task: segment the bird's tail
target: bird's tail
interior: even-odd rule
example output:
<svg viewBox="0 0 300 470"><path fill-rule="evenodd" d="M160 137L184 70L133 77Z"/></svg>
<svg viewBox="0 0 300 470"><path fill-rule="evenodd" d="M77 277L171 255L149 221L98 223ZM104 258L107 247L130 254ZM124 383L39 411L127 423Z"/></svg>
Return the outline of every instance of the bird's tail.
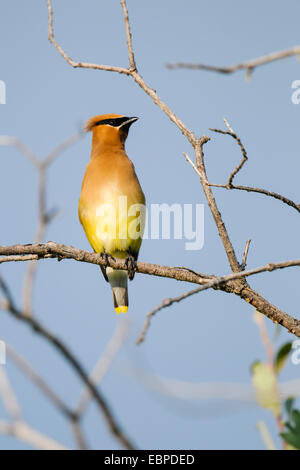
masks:
<svg viewBox="0 0 300 470"><path fill-rule="evenodd" d="M123 270L117 270L107 266L106 271L107 277L111 286L112 290L114 305L115 310L117 314L122 313L126 313L128 309L128 290L127 286L128 272Z"/></svg>

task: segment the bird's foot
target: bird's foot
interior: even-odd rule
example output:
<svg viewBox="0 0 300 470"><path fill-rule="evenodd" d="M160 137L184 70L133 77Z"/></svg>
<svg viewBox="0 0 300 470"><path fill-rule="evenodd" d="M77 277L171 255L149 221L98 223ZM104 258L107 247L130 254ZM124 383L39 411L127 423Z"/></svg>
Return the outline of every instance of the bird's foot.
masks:
<svg viewBox="0 0 300 470"><path fill-rule="evenodd" d="M137 264L136 260L133 256L129 254L126 259L125 262L128 272L129 281L130 279L131 281L134 277L135 273L137 270Z"/></svg>
<svg viewBox="0 0 300 470"><path fill-rule="evenodd" d="M108 267L109 265L109 260L117 261L116 260L116 259L110 254L103 252L102 252L98 255L102 258L101 259L105 261L105 267Z"/></svg>

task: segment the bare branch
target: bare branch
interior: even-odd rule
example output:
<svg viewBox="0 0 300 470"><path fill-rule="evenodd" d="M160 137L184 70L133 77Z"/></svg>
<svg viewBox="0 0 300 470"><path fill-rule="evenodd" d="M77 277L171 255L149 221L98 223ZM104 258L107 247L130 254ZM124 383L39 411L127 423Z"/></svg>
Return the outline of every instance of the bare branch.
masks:
<svg viewBox="0 0 300 470"><path fill-rule="evenodd" d="M81 380L84 385L88 387L95 401L102 413L111 432L125 448L130 449L134 448L130 441L121 429L114 416L105 398L90 379L79 360L75 356L65 344L48 329L35 319L28 316L18 309L15 304L7 284L6 284L0 276L0 287L7 300L7 312L17 319L31 327L34 332L42 337L46 340L66 359L68 363L73 369Z"/></svg>
<svg viewBox="0 0 300 470"><path fill-rule="evenodd" d="M42 163L44 167L49 167L56 159L59 156L66 151L81 139L84 137L85 133L83 129L82 128L77 132L75 133L71 136L66 139L53 149L45 158Z"/></svg>
<svg viewBox="0 0 300 470"><path fill-rule="evenodd" d="M133 72L133 71L137 71L132 44L132 38L129 20L127 7L125 1L121 0L121 4L123 11L125 25L126 31L127 45L129 56L130 71Z"/></svg>
<svg viewBox="0 0 300 470"><path fill-rule="evenodd" d="M143 79L141 75L137 72L136 65L134 59L128 12L125 0L121 1L124 17L125 26L126 30L127 42L130 64L130 68L126 68L79 62L74 62L54 39L53 22L53 13L51 0L46 0L48 9L48 36L49 40L66 61L73 67L89 68L106 71L122 73L131 76L136 83L151 97L155 104L159 106L160 108L182 132L188 139L191 143L195 142L196 137L183 123L164 102L160 99L155 90L150 87Z"/></svg>
<svg viewBox="0 0 300 470"><path fill-rule="evenodd" d="M72 259L77 261L90 263L98 265L107 265L113 268L128 270L124 260L118 259L113 260L112 258L107 259L98 254L84 251L72 247L59 244L52 242L41 244L16 245L8 246L0 246L0 255L37 255L39 259L42 259L52 257L56 257L59 261L63 259ZM137 272L145 274L171 278L183 281L202 284L212 276L200 273L195 273L185 268L175 268L153 264L140 262L137 262ZM2 257L2 263L4 262L9 258Z"/></svg>
<svg viewBox="0 0 300 470"><path fill-rule="evenodd" d="M57 394L43 378L37 373L33 367L10 346L7 343L6 348L8 356L23 373L49 400L70 422L73 431L74 437L80 449L88 449L88 447L83 434L80 423L80 418L79 414L71 409Z"/></svg>
<svg viewBox="0 0 300 470"><path fill-rule="evenodd" d="M78 421L73 421L72 424L71 424L74 437L77 443L78 448L81 450L89 450L89 446L88 445L81 427Z"/></svg>
<svg viewBox="0 0 300 470"><path fill-rule="evenodd" d="M11 419L11 421L0 420L0 433L10 435L34 447L43 449L52 450L59 449L61 450L66 448L54 440L38 432L29 426L22 418L22 412L17 398L10 382L4 368L0 366L0 393L6 410ZM6 350L11 352L10 347Z"/></svg>
<svg viewBox="0 0 300 470"><path fill-rule="evenodd" d="M186 298L189 297L194 294L199 292L198 288L191 290L182 294L179 296L171 298L166 298L156 307L151 311L147 313L145 321L141 331L136 342L137 345L139 345L145 340L146 336L147 333L150 326L152 317L158 312L163 309L170 306L175 303L180 302Z"/></svg>
<svg viewBox="0 0 300 470"><path fill-rule="evenodd" d="M34 242L38 243L43 241L46 231L48 223L46 212L46 168L43 164L38 169L38 222ZM33 292L33 288L35 276L38 264L34 261L31 261L28 265L24 280L23 289L23 309L26 315L32 315Z"/></svg>
<svg viewBox="0 0 300 470"><path fill-rule="evenodd" d="M6 373L4 368L0 365L0 395L3 401L4 406L8 414L12 420L22 420L22 411L15 393Z"/></svg>
<svg viewBox="0 0 300 470"><path fill-rule="evenodd" d="M46 193L47 171L49 167L55 160L59 156L83 137L84 133L83 129L80 130L57 146L42 160L39 160L39 164L37 168L38 174L38 221L36 230L36 234L34 239L35 243L41 243L44 239L48 226L58 211L54 211L51 215L47 210L46 197ZM32 315L33 291L34 283L37 267L37 263L33 260L28 266L24 281L23 290L23 310L28 315Z"/></svg>
<svg viewBox="0 0 300 470"><path fill-rule="evenodd" d="M280 263L270 263L265 266L246 271L240 271L240 266L238 271L229 275L218 277L213 277L210 275L197 274L186 268L175 268L140 262L137 263L137 272L145 274L175 279L194 283L201 284L201 288L195 289L191 292L195 293L217 286L222 290L238 295L267 316L275 322L280 324L296 335L300 337L300 321L287 314L268 302L246 284L241 282L245 277L262 272L285 268L300 265L300 260L294 260ZM125 261L109 259L108 261L99 255L63 245L48 242L47 244L37 244L5 246L0 246L0 255L19 255L38 254L40 259L49 254L56 256L59 259L67 258L82 262L86 262L99 265L108 265L116 269L128 270ZM5 293L6 287L0 277L0 286ZM239 281L231 284L230 281ZM6 298L9 299L8 295L6 294ZM185 298L190 295L185 295Z"/></svg>
<svg viewBox="0 0 300 470"><path fill-rule="evenodd" d="M143 274L147 274L190 282L203 285L198 289L205 290L210 287L214 287L225 282L238 279L267 271L271 272L275 270L297 266L300 266L300 259L296 259L277 263L269 263L263 266L218 277L204 274L196 273L188 268L180 267L176 268L165 266L141 262L137 262L137 271ZM8 246L0 246L0 254L4 254L8 256L16 253L21 254L36 253L40 259L49 258L48 250L53 257L72 259L81 262L85 262L98 265L108 265L115 269L127 270L125 262L120 259L112 259L104 260L99 254L88 252L69 246L49 242L45 244L14 245ZM0 283L0 288L4 288Z"/></svg>
<svg viewBox="0 0 300 470"><path fill-rule="evenodd" d="M22 421L8 422L1 420L0 423L0 433L3 434L10 435L34 447L35 448L43 450L68 450L67 448L51 438L35 430L28 425Z"/></svg>
<svg viewBox="0 0 300 470"><path fill-rule="evenodd" d="M24 144L21 140L16 137L1 135L0 138L0 145L3 146L9 146L14 147L22 154L26 157L31 164L37 168L39 167L40 163L40 161L34 152Z"/></svg>
<svg viewBox="0 0 300 470"><path fill-rule="evenodd" d="M100 357L95 367L90 376L92 382L99 385L102 381L112 362L115 357L120 349L127 335L128 331L128 327L129 323L125 318L123 321L118 322L117 326L113 335L106 347L103 353ZM77 414L80 418L86 410L90 401L92 397L89 389L85 387L82 392L77 404L76 411Z"/></svg>
<svg viewBox="0 0 300 470"><path fill-rule="evenodd" d="M51 0L46 0L48 9L48 39L54 46L64 59L67 62L74 68L88 68L107 71L116 72L128 75L131 73L128 69L121 67L117 67L102 65L88 63L82 62L77 62L73 61L56 41L54 37L53 22L53 11L52 7Z"/></svg>
<svg viewBox="0 0 300 470"><path fill-rule="evenodd" d="M128 373L133 375L149 389L164 395L181 400L195 401L211 399L234 401L240 401L246 403L256 403L256 393L252 384L227 382L189 382L153 374L130 365L128 369ZM289 397L299 395L300 389L300 380L297 379L279 383L279 393L282 401Z"/></svg>
<svg viewBox="0 0 300 470"><path fill-rule="evenodd" d="M196 158L197 168L201 175L200 177L202 186L209 206L217 227L220 238L222 242L227 255L228 260L232 271L237 272L240 270L240 267L233 247L231 242L220 212L219 211L215 199L208 182L206 172L204 161L203 145L209 141L209 137L204 136L198 140L195 146L195 152Z"/></svg>
<svg viewBox="0 0 300 470"><path fill-rule="evenodd" d="M232 271L238 273L240 268L236 255L214 197L207 179L203 155L203 145L210 139L204 135L199 140L196 137L157 95L156 91L150 88L136 70L126 69L128 73L134 80L152 99L160 108L177 126L186 137L192 145L195 151L196 161L196 166L200 175L201 183L212 214L214 218L218 231L226 252ZM223 290L236 294L273 320L285 324L288 329L292 331L296 331L298 327L297 321L291 317L288 319L283 320L285 313L267 301L248 286L244 278L242 279L236 279L231 286L228 282L223 286ZM49 38L50 40L66 60L74 66L76 65L64 52L54 40L53 32L51 0L47 0L49 19ZM132 49L132 45L126 1L122 0L122 5L127 36L127 43L130 60L133 61ZM255 66L267 61L276 60L273 56L255 63L247 64L248 71ZM153 270L150 274L166 276L166 271L162 272L158 267L159 274ZM181 276L172 272L174 278L183 280ZM142 272L144 266L139 263L139 271ZM150 273L149 264L144 272ZM200 277L195 283L203 283ZM125 268L118 265L119 270ZM87 67L92 66L92 64L87 64ZM283 55L288 56L287 51ZM117 268L117 265L110 265ZM298 48L293 53L298 52Z"/></svg>
<svg viewBox="0 0 300 470"><path fill-rule="evenodd" d="M37 260L39 259L39 255L31 254L30 255L8 256L0 257L0 265L1 263L10 262L17 262L26 261ZM53 258L54 256L50 254L44 257L45 259L48 258Z"/></svg>
<svg viewBox="0 0 300 470"><path fill-rule="evenodd" d="M197 139L196 137L158 96L155 90L150 88L136 70L129 69L129 73L137 84L145 91L160 108L177 126L193 146L195 150L196 159L197 163L197 167L202 176L201 181L204 191L217 226L218 230L229 260L231 267L233 271L239 271L239 266L233 247L231 243L223 221L219 212L211 190L207 181L203 157L203 153L202 146L210 139L204 135L201 139ZM129 22L128 13L125 0L122 0L121 3L123 10L125 24L127 37L127 43L130 61L135 65L133 57L132 43ZM48 17L49 39L58 49L58 44L54 41L53 32L51 0L47 0L48 10ZM73 65L67 55L66 57L60 47L59 51L68 62Z"/></svg>
<svg viewBox="0 0 300 470"><path fill-rule="evenodd" d="M220 129L210 128L211 131L225 135L229 135L234 138L237 142L241 150L242 156L242 160L239 164L233 171L230 175L227 184L221 184L207 183L212 187L221 188L229 190L233 189L259 193L277 199L295 209L300 213L300 204L297 204L291 200L277 193L273 192L260 188L238 185L233 185L233 179L236 175L242 168L245 162L248 160L247 153L243 144L240 139L237 135L232 129L224 117L224 121L229 130L230 131L225 131Z"/></svg>
<svg viewBox="0 0 300 470"><path fill-rule="evenodd" d="M222 289L224 283L265 272L271 272L275 270L291 267L300 266L300 259L296 260L279 263L268 263L267 265L226 275L214 278L205 284L194 289L183 293L179 296L165 299L154 309L146 315L146 319L137 341L137 345L141 344L145 339L146 334L150 326L152 317L159 311L171 305L176 302L180 302L195 294L211 288L218 288ZM280 321L273 319L276 323L280 323L282 326L289 325L288 329L297 336L300 337L300 320L294 318L285 313L282 312L283 314Z"/></svg>
<svg viewBox="0 0 300 470"><path fill-rule="evenodd" d="M268 333L265 322L265 318L259 311L255 311L254 320L258 327L261 339L266 352L267 359L267 363L270 369L275 372L275 358L273 345ZM284 422L282 418L282 409L280 413L276 413L275 418L279 434L284 431ZM279 396L279 384L277 379L275 386L277 390ZM282 441L283 449L286 449L286 443L283 438Z"/></svg>
<svg viewBox="0 0 300 470"><path fill-rule="evenodd" d="M276 61L280 60L300 54L300 44L289 49L284 50L275 52L262 56L258 58L243 62L230 66L221 67L202 64L181 62L170 64L166 64L167 68L172 69L182 68L196 70L202 70L221 73L224 74L231 74L238 71L242 70L246 70L247 76L250 77L255 68Z"/></svg>
<svg viewBox="0 0 300 470"><path fill-rule="evenodd" d="M6 348L7 353L10 358L15 364L29 379L32 383L36 385L39 390L63 413L67 418L72 420L76 417L74 412L63 401L43 378L37 373L33 367L10 346L7 343Z"/></svg>
<svg viewBox="0 0 300 470"><path fill-rule="evenodd" d="M47 212L46 203L46 172L51 163L61 154L80 139L84 134L83 128L57 146L48 154L44 160L40 160L33 151L29 148L19 139L15 137L4 136L0 136L0 145L4 145L14 147L22 153L36 169L38 173L38 220L35 238L34 237L35 243L39 243L43 241L48 225L53 219L56 212L51 214ZM28 315L32 315L32 307L33 287L37 266L36 262L32 261L28 266L23 287L23 309ZM0 263L5 261L0 259ZM34 256L32 260L36 259Z"/></svg>

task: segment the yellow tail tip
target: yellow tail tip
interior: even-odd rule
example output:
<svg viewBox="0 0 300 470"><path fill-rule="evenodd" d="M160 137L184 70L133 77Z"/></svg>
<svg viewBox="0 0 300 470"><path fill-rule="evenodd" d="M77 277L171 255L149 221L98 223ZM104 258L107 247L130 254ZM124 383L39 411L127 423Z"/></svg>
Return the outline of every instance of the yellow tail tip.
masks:
<svg viewBox="0 0 300 470"><path fill-rule="evenodd" d="M118 306L120 307L115 307L115 310L117 314L122 313L126 313L128 309L128 306Z"/></svg>

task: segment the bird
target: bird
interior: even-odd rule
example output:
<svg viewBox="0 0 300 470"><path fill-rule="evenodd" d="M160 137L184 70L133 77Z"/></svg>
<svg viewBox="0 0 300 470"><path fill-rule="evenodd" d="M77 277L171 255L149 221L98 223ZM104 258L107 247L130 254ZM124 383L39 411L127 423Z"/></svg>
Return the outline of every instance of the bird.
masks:
<svg viewBox="0 0 300 470"><path fill-rule="evenodd" d="M92 117L86 122L85 130L92 133L91 159L87 165L82 184L78 210L79 219L88 240L94 251L104 257L106 261L105 265L100 265L105 280L110 283L112 291L114 307L117 314L128 312L128 278L132 280L136 270L136 263L141 245L145 222L145 196L142 189L135 171L135 167L125 151L125 143L130 126L139 118L115 114L103 114ZM109 256L113 259L124 259L128 270L114 269L108 266Z"/></svg>

